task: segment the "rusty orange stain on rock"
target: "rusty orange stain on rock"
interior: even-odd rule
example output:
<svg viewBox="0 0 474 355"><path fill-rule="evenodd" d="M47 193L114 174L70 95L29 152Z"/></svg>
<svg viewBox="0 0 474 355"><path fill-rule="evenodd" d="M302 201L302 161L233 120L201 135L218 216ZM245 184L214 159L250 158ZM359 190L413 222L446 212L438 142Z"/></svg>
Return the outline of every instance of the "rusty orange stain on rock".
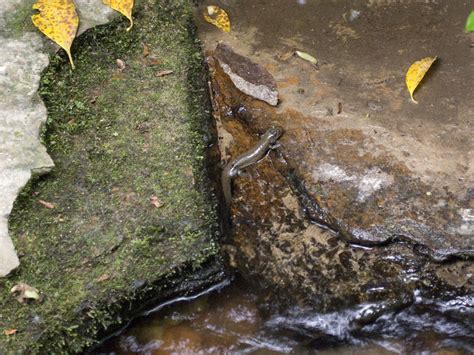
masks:
<svg viewBox="0 0 474 355"><path fill-rule="evenodd" d="M298 85L300 81L298 77L296 76L288 76L281 80L277 81L278 87L281 88L285 88Z"/></svg>

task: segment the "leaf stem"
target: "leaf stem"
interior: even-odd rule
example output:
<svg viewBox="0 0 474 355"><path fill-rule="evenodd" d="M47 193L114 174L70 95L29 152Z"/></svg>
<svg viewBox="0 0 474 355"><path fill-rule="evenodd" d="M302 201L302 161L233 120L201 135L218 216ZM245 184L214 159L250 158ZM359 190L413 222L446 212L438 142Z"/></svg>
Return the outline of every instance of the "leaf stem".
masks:
<svg viewBox="0 0 474 355"><path fill-rule="evenodd" d="M65 51L67 52L69 59L71 65L73 70L75 69L75 67L71 54L70 50Z"/></svg>

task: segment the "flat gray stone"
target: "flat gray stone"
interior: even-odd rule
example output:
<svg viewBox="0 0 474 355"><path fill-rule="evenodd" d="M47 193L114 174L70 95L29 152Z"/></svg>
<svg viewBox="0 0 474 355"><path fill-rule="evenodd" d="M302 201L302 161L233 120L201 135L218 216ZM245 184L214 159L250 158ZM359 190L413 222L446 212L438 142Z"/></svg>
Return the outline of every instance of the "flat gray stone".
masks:
<svg viewBox="0 0 474 355"><path fill-rule="evenodd" d="M47 118L47 112L37 93L42 70L49 64L47 50L43 43L43 36L39 33L26 33L19 38L0 36L0 42L2 46L0 53L0 197L0 262L0 277L5 276L20 264L8 232L8 218L17 195L29 180L32 172L37 173L44 173L50 171L54 164L39 139L40 128ZM100 0L76 0L76 4L80 18L79 34L94 26L108 22L117 13L103 4ZM7 17L15 15L15 11L20 11L19 0L5 0L0 3L0 33L6 33Z"/></svg>
<svg viewBox="0 0 474 355"><path fill-rule="evenodd" d="M233 83L239 90L248 95L274 106L278 105L278 92L276 83L273 77L265 68L245 57L234 52L231 47L220 42L215 51L215 56L224 72L229 76Z"/></svg>

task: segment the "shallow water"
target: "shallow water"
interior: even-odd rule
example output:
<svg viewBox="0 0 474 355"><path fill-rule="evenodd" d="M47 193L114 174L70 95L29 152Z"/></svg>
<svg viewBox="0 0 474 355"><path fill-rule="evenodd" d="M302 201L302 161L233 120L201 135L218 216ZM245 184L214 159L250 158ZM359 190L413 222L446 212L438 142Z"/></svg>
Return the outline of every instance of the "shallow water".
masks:
<svg viewBox="0 0 474 355"><path fill-rule="evenodd" d="M179 302L147 317L138 319L121 334L110 339L92 353L109 354L229 354L240 353L263 354L312 353L317 352L323 354L351 354L355 353L376 354L403 353L434 353L453 354L474 353L474 322L473 299L461 298L442 303L425 303L420 298L414 306L398 314L390 314L380 319L374 324L355 331L348 328L348 321L358 309L326 314L320 314L295 307L284 313L267 314L261 310L268 308L264 300L265 294L254 292L248 284L241 280L228 287L198 298L190 302Z"/></svg>

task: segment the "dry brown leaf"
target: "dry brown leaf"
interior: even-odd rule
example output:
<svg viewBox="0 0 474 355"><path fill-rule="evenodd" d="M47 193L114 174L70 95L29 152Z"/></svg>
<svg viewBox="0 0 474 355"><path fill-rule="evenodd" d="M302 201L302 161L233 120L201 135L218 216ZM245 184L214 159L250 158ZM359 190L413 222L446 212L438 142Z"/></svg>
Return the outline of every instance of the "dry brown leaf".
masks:
<svg viewBox="0 0 474 355"><path fill-rule="evenodd" d="M162 61L155 57L151 55L146 59L146 63L144 63L148 66L152 66L161 65L162 63Z"/></svg>
<svg viewBox="0 0 474 355"><path fill-rule="evenodd" d="M119 12L129 19L130 23L130 26L125 30L129 31L132 28L133 24L132 12L134 4L134 0L103 0L103 3L107 5L113 9Z"/></svg>
<svg viewBox="0 0 474 355"><path fill-rule="evenodd" d="M144 58L148 57L149 53L149 49L147 45L145 44L143 44L143 56Z"/></svg>
<svg viewBox="0 0 474 355"><path fill-rule="evenodd" d="M29 301L39 300L40 296L39 291L35 288L28 285L24 283L20 283L16 285L10 291L17 300L17 301L21 303L25 303Z"/></svg>
<svg viewBox="0 0 474 355"><path fill-rule="evenodd" d="M52 203L42 200L38 200L38 204L39 203L43 206L49 209L54 209L55 207L56 206Z"/></svg>
<svg viewBox="0 0 474 355"><path fill-rule="evenodd" d="M291 51L287 52L277 55L278 59L283 60L281 61L286 61L294 56L295 52L294 51Z"/></svg>
<svg viewBox="0 0 474 355"><path fill-rule="evenodd" d="M118 67L119 72L123 72L124 69L125 71L126 65L124 61L120 59L116 59L117 69Z"/></svg>
<svg viewBox="0 0 474 355"><path fill-rule="evenodd" d="M17 329L5 329L3 332L3 334L9 336L9 335L13 335L17 333Z"/></svg>
<svg viewBox="0 0 474 355"><path fill-rule="evenodd" d="M168 75L173 74L173 71L171 70L163 70L156 73L157 78L158 77L160 77Z"/></svg>
<svg viewBox="0 0 474 355"><path fill-rule="evenodd" d="M97 278L96 281L99 282L103 282L111 278L110 277L107 273L104 273L104 274Z"/></svg>
<svg viewBox="0 0 474 355"><path fill-rule="evenodd" d="M76 34L79 22L79 20L73 0L39 0L31 7L40 12L31 16L33 24L44 34L60 46L67 52L72 68L75 68L70 50L71 46Z"/></svg>
<svg viewBox="0 0 474 355"><path fill-rule="evenodd" d="M159 208L163 207L164 203L157 198L159 197L157 197L153 195L153 196L149 197L151 198L149 199L151 204L153 205L157 208Z"/></svg>

